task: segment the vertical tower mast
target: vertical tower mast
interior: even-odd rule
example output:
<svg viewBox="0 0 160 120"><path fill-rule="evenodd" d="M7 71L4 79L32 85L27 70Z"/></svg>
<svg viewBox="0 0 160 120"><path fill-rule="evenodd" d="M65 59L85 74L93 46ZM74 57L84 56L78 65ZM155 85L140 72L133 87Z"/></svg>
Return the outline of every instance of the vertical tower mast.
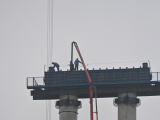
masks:
<svg viewBox="0 0 160 120"><path fill-rule="evenodd" d="M53 56L53 0L48 0L47 3L48 1L47 6L47 68L48 70L49 66L51 66L51 64ZM52 101L48 100L46 102L46 120L51 120L51 102Z"/></svg>

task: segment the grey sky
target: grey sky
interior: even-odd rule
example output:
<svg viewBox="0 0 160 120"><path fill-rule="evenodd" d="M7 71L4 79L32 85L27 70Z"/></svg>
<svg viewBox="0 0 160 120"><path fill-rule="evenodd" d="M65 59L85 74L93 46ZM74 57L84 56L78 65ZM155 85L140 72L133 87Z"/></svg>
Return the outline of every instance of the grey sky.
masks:
<svg viewBox="0 0 160 120"><path fill-rule="evenodd" d="M123 67L139 67L143 61L150 61L153 73L160 71L160 58L159 54L160 38L160 0L77 0L54 0L54 28L53 61L59 62L62 67L60 69L64 70L69 69L69 66L65 67L70 62L70 46L72 41L76 41L78 44L86 64L88 64L88 68L92 69L93 67L96 69L108 67L110 69L114 67L116 68ZM0 0L0 53L1 57L0 62L0 78L1 82L0 91L0 120L33 120L45 120L45 101L33 101L29 91L26 87L26 77L33 76L43 76L43 67L47 62L47 0ZM160 96L154 97L141 97L141 106L137 108L137 120L159 120ZM99 117L100 120L117 120L117 108L113 106L113 98L107 99L98 99ZM78 114L79 120L85 120L89 119L89 100L82 100L82 109L80 109ZM52 101L52 120L58 120L58 111L55 107L55 101ZM75 59L78 55L75 53Z"/></svg>

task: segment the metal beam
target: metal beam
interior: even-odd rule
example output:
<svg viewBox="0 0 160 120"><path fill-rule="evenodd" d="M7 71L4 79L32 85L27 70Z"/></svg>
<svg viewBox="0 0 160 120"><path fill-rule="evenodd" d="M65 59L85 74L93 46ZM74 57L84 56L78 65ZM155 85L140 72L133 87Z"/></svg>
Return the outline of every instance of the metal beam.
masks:
<svg viewBox="0 0 160 120"><path fill-rule="evenodd" d="M134 92L138 95L136 96L155 96L160 95L160 83L156 83L158 84L150 85L146 84L132 85L112 85L96 86L97 88L97 98L117 97L118 97L119 92L120 93ZM54 99L59 99L59 95L70 94L76 94L80 100L80 98L89 98L88 88L87 86L83 87L85 86L81 87L67 87L49 88L44 90L40 89L36 89L31 91L31 96L33 96L33 99L36 100Z"/></svg>

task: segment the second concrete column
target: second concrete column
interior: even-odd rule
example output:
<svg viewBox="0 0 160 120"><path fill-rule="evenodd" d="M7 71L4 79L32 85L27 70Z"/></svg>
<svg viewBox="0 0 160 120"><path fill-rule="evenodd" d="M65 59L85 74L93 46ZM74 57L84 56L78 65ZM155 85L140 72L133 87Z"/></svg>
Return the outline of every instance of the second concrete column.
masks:
<svg viewBox="0 0 160 120"><path fill-rule="evenodd" d="M119 93L118 98L114 101L115 103L118 107L118 120L136 120L136 107L140 102L140 100L136 98L136 96L137 98L136 93Z"/></svg>

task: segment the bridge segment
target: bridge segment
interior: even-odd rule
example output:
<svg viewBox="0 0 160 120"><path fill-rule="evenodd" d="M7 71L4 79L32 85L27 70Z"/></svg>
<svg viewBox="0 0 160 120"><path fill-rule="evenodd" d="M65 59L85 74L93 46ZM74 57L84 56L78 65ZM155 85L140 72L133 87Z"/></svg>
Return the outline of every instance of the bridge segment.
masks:
<svg viewBox="0 0 160 120"><path fill-rule="evenodd" d="M92 80L94 86L96 86L97 90L97 97L100 98L113 97L117 97L114 102L114 104L118 106L118 115L119 115L118 119L121 120L135 120L136 118L136 107L138 103L139 105L140 100L136 97L139 96L153 96L160 95L160 84L158 80L158 72L157 75L157 80L155 81L152 80L152 74L150 71L150 69L146 63L143 63L143 66L139 68L135 68L115 69L110 69L88 70L90 76ZM56 99L60 99L60 103L63 101L66 96L74 96L73 99L67 101L77 101L77 102L74 103L78 103L78 102L77 98L89 98L88 85L87 79L83 70L77 71L64 71L54 72L52 66L51 68L50 66L49 71L45 72L45 76L42 78L43 84L38 84L35 77L30 79L34 79L33 80L33 85L27 85L28 90L29 89L34 89L32 90L31 91L31 96L33 96L33 99L36 100ZM79 105L75 106L75 104L70 104L70 105L66 102L67 103L60 106L61 108L66 107L71 107L72 109L72 105L76 110L74 111L77 111ZM124 118L124 116L133 116L130 118ZM124 108L126 112L122 112L122 108L124 111ZM68 113L68 112L63 114L69 115ZM75 120L76 120L77 117L75 115ZM131 111L132 112L127 112L127 111Z"/></svg>

